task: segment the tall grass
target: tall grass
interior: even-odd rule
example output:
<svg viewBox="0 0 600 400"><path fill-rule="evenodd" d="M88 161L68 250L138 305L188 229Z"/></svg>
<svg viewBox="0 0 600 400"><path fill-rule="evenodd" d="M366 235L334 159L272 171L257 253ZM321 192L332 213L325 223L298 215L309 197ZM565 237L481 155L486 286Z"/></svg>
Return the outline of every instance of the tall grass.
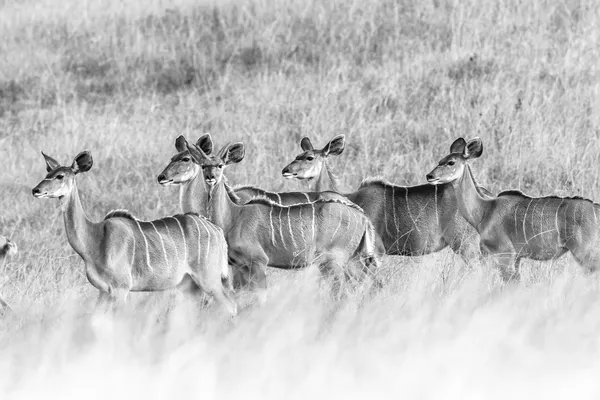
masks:
<svg viewBox="0 0 600 400"><path fill-rule="evenodd" d="M270 299L263 308L247 310L232 327L214 307L180 306L167 313L168 296L133 295L130 320L116 321L104 335L90 330L86 312L92 308L95 291L87 282L82 263L67 244L58 203L33 198L29 190L46 174L40 149L66 164L82 149L92 150L96 165L77 180L86 210L96 221L112 208L126 208L145 220L178 212L176 191L158 186L155 179L174 151L173 140L181 133L192 139L209 130L218 144L241 140L248 146L246 160L227 171L233 183L255 183L269 190L294 190L302 187L281 179L280 170L299 150L300 137L308 136L319 146L340 132L347 136L347 150L332 163L346 190L355 188L364 177L376 174L401 185L420 184L457 136L484 138L484 156L473 165L478 181L494 192L514 187L532 194L580 195L599 200L600 99L599 66L600 16L596 1L412 1L372 0L354 1L246 0L232 1L2 0L0 12L0 229L19 244L20 255L1 267L0 292L16 309L0 321L0 389L5 397L165 397L168 393L222 397L406 397L413 398L598 397L599 348L598 277L583 276L568 255L558 263L524 262L524 284L504 288L487 265L469 270L447 250L418 260L399 258L384 259L385 290L358 309L352 301L337 311L315 284L314 271L291 273L269 271ZM151 305L137 304L148 297Z"/></svg>

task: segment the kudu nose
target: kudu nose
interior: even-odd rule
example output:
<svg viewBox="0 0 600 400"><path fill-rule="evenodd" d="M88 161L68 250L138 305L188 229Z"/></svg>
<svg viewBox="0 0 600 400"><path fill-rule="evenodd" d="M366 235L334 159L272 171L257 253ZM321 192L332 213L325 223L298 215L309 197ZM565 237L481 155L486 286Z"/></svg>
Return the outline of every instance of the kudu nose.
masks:
<svg viewBox="0 0 600 400"><path fill-rule="evenodd" d="M287 167L283 168L282 173L282 175L284 175L290 173L289 169L290 168Z"/></svg>
<svg viewBox="0 0 600 400"><path fill-rule="evenodd" d="M426 175L426 179L428 180L432 180L433 179L433 175L434 174L430 173Z"/></svg>
<svg viewBox="0 0 600 400"><path fill-rule="evenodd" d="M40 194L40 192L41 192L39 188L35 187L37 188L32 189L32 195Z"/></svg>
<svg viewBox="0 0 600 400"><path fill-rule="evenodd" d="M166 178L164 174L162 174L158 176L157 180L159 183L165 180Z"/></svg>

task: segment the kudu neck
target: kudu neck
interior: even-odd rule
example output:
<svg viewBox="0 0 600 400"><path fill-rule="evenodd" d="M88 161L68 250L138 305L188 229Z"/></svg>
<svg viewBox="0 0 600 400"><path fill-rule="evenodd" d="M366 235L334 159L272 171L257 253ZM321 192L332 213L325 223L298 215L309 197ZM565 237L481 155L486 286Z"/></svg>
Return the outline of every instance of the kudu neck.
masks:
<svg viewBox="0 0 600 400"><path fill-rule="evenodd" d="M488 207L490 207L490 201L484 198L478 189L478 185L476 183L469 165L467 164L461 177L454 181L453 184L457 201L457 205L462 216L474 227L478 230L479 226Z"/></svg>
<svg viewBox="0 0 600 400"><path fill-rule="evenodd" d="M70 194L60 198L62 212L63 212L65 227L68 241L75 251L86 261L91 256L91 247L95 242L94 238L97 225L88 219L82 206L76 183L74 186Z"/></svg>
<svg viewBox="0 0 600 400"><path fill-rule="evenodd" d="M181 211L184 213L192 212L200 215L207 216L207 191L206 186L200 174L197 174L194 178L180 185L180 203Z"/></svg>
<svg viewBox="0 0 600 400"><path fill-rule="evenodd" d="M217 184L207 193L208 201L208 211L211 221L215 224L220 227L227 233L241 208L230 198L230 194L225 180L222 180Z"/></svg>
<svg viewBox="0 0 600 400"><path fill-rule="evenodd" d="M326 160L325 160L322 167L319 175L316 179L314 190L317 192L328 191L333 191L338 192L338 180L331 170Z"/></svg>

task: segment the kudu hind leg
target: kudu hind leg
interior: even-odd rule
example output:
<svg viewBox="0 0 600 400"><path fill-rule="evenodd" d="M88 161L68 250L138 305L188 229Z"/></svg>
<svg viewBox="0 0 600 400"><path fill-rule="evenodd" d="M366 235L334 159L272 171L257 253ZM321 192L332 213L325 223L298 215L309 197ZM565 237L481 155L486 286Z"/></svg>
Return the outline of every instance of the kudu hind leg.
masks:
<svg viewBox="0 0 600 400"><path fill-rule="evenodd" d="M340 257L338 257L334 254L327 255L323 255L322 261L318 266L320 272L323 278L329 278L332 280L331 289L331 297L338 302L346 297L346 284L349 284L351 277L348 271L343 268L343 262Z"/></svg>
<svg viewBox="0 0 600 400"><path fill-rule="evenodd" d="M502 279L504 283L513 282L520 282L520 257L516 257L512 254L502 254L495 257L494 263L496 267L499 271Z"/></svg>

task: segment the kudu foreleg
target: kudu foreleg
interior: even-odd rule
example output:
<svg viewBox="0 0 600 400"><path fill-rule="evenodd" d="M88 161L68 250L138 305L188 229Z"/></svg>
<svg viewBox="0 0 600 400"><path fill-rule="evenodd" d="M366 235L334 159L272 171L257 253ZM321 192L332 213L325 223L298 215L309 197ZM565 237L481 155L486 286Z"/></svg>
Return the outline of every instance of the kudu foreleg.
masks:
<svg viewBox="0 0 600 400"><path fill-rule="evenodd" d="M520 282L520 264L521 258L517 257L513 254L502 254L496 255L494 261L495 265L499 270L502 279L504 283L513 282Z"/></svg>

